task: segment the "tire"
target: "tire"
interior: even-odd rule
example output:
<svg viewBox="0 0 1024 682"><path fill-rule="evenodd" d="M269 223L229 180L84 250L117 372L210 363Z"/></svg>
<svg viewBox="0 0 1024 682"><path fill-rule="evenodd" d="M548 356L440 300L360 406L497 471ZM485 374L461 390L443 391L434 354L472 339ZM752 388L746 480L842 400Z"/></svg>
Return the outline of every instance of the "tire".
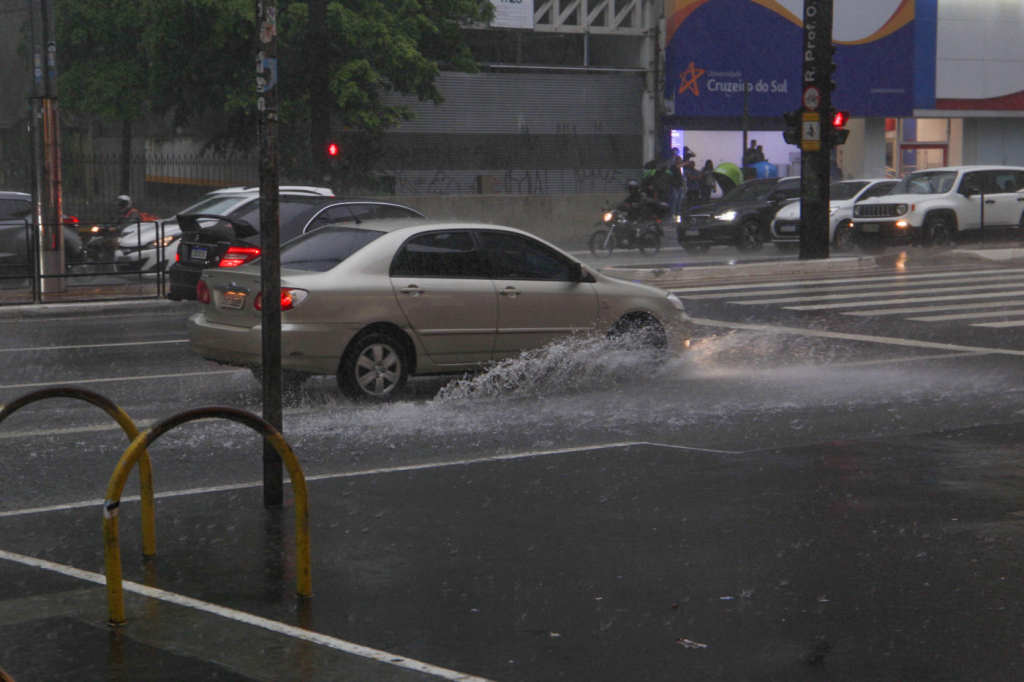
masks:
<svg viewBox="0 0 1024 682"><path fill-rule="evenodd" d="M631 316L620 319L609 332L608 336L611 340L642 350L664 352L668 348L666 332L660 323L652 317L646 316Z"/></svg>
<svg viewBox="0 0 1024 682"><path fill-rule="evenodd" d="M951 246L955 243L956 233L956 228L952 221L944 214L934 216L930 216L926 221L924 228L924 246L945 247Z"/></svg>
<svg viewBox="0 0 1024 682"><path fill-rule="evenodd" d="M746 219L740 226L736 245L739 251L759 251L762 247L764 243L764 239L760 223L754 219Z"/></svg>
<svg viewBox="0 0 1024 682"><path fill-rule="evenodd" d="M591 237L589 243L589 247L592 254L597 257L609 257L612 253L614 249L614 238L609 238L609 230L599 229L594 232Z"/></svg>
<svg viewBox="0 0 1024 682"><path fill-rule="evenodd" d="M642 255L655 255L661 250L661 238L654 230L647 230L640 235L638 242L638 247Z"/></svg>
<svg viewBox="0 0 1024 682"><path fill-rule="evenodd" d="M833 236L833 245L836 250L840 252L850 252L856 247L856 234L853 225L848 221L838 225Z"/></svg>
<svg viewBox="0 0 1024 682"><path fill-rule="evenodd" d="M707 244L682 244L683 249L686 253L691 254L705 253L710 250L711 246Z"/></svg>
<svg viewBox="0 0 1024 682"><path fill-rule="evenodd" d="M342 393L353 400L383 402L391 399L400 392L408 377L409 365L403 345L388 333L372 333L356 339L342 357L337 375L337 383Z"/></svg>

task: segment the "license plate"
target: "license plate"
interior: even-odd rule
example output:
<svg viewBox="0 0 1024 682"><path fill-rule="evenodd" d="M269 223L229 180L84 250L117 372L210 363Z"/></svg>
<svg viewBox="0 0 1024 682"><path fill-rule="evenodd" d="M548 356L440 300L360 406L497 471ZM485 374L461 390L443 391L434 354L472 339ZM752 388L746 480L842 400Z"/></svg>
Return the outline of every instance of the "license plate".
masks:
<svg viewBox="0 0 1024 682"><path fill-rule="evenodd" d="M861 227L862 232L869 233L876 233L880 231L880 224L863 224Z"/></svg>
<svg viewBox="0 0 1024 682"><path fill-rule="evenodd" d="M785 233L792 233L796 231L796 226L790 225L784 225L779 227L779 231Z"/></svg>
<svg viewBox="0 0 1024 682"><path fill-rule="evenodd" d="M241 309L244 304L246 294L242 292L228 291L222 295L220 302L220 308Z"/></svg>
<svg viewBox="0 0 1024 682"><path fill-rule="evenodd" d="M689 229L685 231L685 235L688 236L699 236L700 234L700 230L698 229Z"/></svg>
<svg viewBox="0 0 1024 682"><path fill-rule="evenodd" d="M191 247L190 255L190 259L195 260L199 260L206 261L208 254L208 247Z"/></svg>

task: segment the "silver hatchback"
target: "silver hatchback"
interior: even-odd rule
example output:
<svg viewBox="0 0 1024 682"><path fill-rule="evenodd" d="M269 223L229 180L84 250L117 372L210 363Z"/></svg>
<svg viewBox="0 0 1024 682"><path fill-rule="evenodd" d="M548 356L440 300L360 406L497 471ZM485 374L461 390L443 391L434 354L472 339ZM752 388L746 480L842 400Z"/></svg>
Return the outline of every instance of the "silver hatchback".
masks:
<svg viewBox="0 0 1024 682"><path fill-rule="evenodd" d="M678 298L661 289L603 276L551 245L521 230L485 224L401 220L319 228L282 246L282 365L288 384L311 374L336 375L340 390L354 399L386 400L398 393L409 376L461 372L476 369L573 334L637 334L643 343L677 352L687 346L693 326ZM207 270L197 286L198 299L205 307L187 323L192 350L216 362L259 369L261 361L261 292L259 261L227 271Z"/></svg>

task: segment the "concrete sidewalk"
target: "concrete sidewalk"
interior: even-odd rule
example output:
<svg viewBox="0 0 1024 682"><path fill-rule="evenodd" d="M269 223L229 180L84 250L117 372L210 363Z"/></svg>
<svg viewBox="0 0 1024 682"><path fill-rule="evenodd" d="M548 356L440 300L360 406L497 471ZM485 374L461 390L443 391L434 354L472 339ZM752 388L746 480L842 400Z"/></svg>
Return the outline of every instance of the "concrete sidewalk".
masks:
<svg viewBox="0 0 1024 682"><path fill-rule="evenodd" d="M322 478L310 482L314 596L307 604L294 598L293 509L263 510L258 486L229 491L198 491L157 501L158 560L141 562L137 504L121 505L125 578L164 592L129 592L126 626L107 631L103 588L88 580L58 573L47 561L99 576L103 563L99 505L0 517L0 617L0 664L19 682L83 679L168 680L468 680L596 682L702 680L1020 680L1024 599L1024 499L1019 458L1024 426L1010 425L858 442L838 442L746 453L705 451L641 444Z"/></svg>

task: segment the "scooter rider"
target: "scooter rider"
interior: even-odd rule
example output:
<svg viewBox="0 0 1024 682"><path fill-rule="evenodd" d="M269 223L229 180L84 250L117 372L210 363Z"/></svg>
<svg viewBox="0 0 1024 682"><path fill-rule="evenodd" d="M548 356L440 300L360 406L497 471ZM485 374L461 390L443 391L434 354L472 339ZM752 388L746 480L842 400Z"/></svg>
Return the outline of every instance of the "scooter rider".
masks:
<svg viewBox="0 0 1024 682"><path fill-rule="evenodd" d="M127 195L119 195L115 200L115 205L117 214L114 222L123 225L137 222L143 219L142 213L138 209L133 207L131 198Z"/></svg>

